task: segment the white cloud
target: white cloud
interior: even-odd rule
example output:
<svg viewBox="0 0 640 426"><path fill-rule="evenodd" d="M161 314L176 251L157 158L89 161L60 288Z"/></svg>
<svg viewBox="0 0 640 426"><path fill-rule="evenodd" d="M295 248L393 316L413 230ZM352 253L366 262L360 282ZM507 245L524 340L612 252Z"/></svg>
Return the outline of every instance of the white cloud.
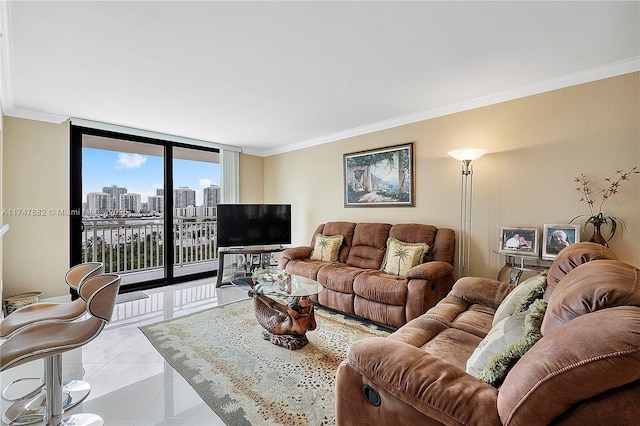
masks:
<svg viewBox="0 0 640 426"><path fill-rule="evenodd" d="M214 184L213 183L210 179L206 178L200 178L199 181L199 187L202 189L210 186Z"/></svg>
<svg viewBox="0 0 640 426"><path fill-rule="evenodd" d="M115 166L116 169L125 169L138 168L147 162L147 157L139 154L135 154L119 153L117 162Z"/></svg>

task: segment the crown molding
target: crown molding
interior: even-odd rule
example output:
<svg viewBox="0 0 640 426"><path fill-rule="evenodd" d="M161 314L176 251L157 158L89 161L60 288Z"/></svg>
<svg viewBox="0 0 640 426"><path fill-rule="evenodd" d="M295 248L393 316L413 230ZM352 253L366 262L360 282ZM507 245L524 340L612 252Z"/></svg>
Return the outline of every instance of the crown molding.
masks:
<svg viewBox="0 0 640 426"><path fill-rule="evenodd" d="M417 113L390 119L334 133L316 138L306 140L273 149L263 151L262 156L268 156L280 154L375 132L461 112L551 91L640 71L640 55L627 59L570 74L565 75L523 87L486 96Z"/></svg>
<svg viewBox="0 0 640 426"><path fill-rule="evenodd" d="M3 112L7 116L24 119L39 121L56 124L60 124L70 119L71 117L48 113L9 107Z"/></svg>

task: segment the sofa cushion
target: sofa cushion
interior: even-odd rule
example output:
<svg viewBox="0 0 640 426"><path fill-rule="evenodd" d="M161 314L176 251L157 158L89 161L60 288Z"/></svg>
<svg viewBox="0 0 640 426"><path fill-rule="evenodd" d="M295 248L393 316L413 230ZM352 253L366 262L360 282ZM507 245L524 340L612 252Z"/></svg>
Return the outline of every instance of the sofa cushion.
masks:
<svg viewBox="0 0 640 426"><path fill-rule="evenodd" d="M535 301L527 311L517 313L506 318L497 323L480 343L467 362L466 371L470 374L491 385L495 386L502 382L509 370L524 354L529 349L541 338L540 328L547 305L545 301L540 299Z"/></svg>
<svg viewBox="0 0 640 426"><path fill-rule="evenodd" d="M312 248L315 244L315 236L319 234L331 236L334 235L343 235L344 239L341 247L339 253L338 261L344 263L345 263L347 258L353 241L353 237L356 224L352 222L328 222L325 224L319 225L316 229L311 244Z"/></svg>
<svg viewBox="0 0 640 426"><path fill-rule="evenodd" d="M481 339L485 337L492 327L492 320L496 310L482 304L473 303L455 296L448 295L444 298L426 312L422 317L434 319L450 327L461 330L478 337Z"/></svg>
<svg viewBox="0 0 640 426"><path fill-rule="evenodd" d="M418 264L422 263L423 257L430 247L425 243L407 243L391 237L387 239L387 247L383 263L381 270L388 274L401 276L405 276L407 271Z"/></svg>
<svg viewBox="0 0 640 426"><path fill-rule="evenodd" d="M353 291L356 295L365 299L390 305L404 306L406 302L408 289L407 288L407 279L396 275L390 275L380 271L365 271L355 277L353 284Z"/></svg>
<svg viewBox="0 0 640 426"><path fill-rule="evenodd" d="M312 279L317 281L317 277L318 271L327 263L319 261L313 261L307 258L308 259L296 259L289 261L286 265L285 270L293 275L297 275Z"/></svg>
<svg viewBox="0 0 640 426"><path fill-rule="evenodd" d="M403 326L407 321L405 306L399 305L392 305L374 301L355 295L353 304L355 315L373 322L396 328Z"/></svg>
<svg viewBox="0 0 640 426"><path fill-rule="evenodd" d="M352 245L345 263L351 266L366 269L380 269L386 250L386 243L391 225L382 223L358 223L355 227Z"/></svg>
<svg viewBox="0 0 640 426"><path fill-rule="evenodd" d="M526 311L533 302L543 296L546 288L546 272L543 272L538 275L530 278L520 284L504 298L496 310L493 321L493 326L507 317L520 312Z"/></svg>
<svg viewBox="0 0 640 426"><path fill-rule="evenodd" d="M588 242L579 242L564 249L559 253L548 270L547 279L547 289L543 298L548 301L558 283L570 272L577 267L594 260L617 260L618 258L612 250L599 244Z"/></svg>
<svg viewBox="0 0 640 426"><path fill-rule="evenodd" d="M326 264L318 271L317 280L324 288L343 293L353 293L353 281L359 274L363 273L363 269L352 267L342 263L332 263L330 264Z"/></svg>
<svg viewBox="0 0 640 426"><path fill-rule="evenodd" d="M397 224L392 226L389 231L389 236L398 240L410 243L425 243L429 246L430 250L426 251L424 257L424 262L433 260L432 257L432 252L431 248L434 247L436 236L439 231L437 227L429 225L410 223L412 224Z"/></svg>
<svg viewBox="0 0 640 426"><path fill-rule="evenodd" d="M462 370L464 370L468 359L483 338L477 336L455 328L451 328L437 320L421 316L410 321L386 338L403 342L421 349L433 355L441 356L451 363Z"/></svg>
<svg viewBox="0 0 640 426"><path fill-rule="evenodd" d="M617 306L640 306L640 270L628 264L615 260L595 260L580 266L571 271L562 279L549 299L549 308L542 327L543 336L564 324L579 316L592 312Z"/></svg>
<svg viewBox="0 0 640 426"><path fill-rule="evenodd" d="M344 235L326 236L318 233L315 238L314 247L310 257L311 260L327 262L334 262L338 260L339 250L344 239Z"/></svg>

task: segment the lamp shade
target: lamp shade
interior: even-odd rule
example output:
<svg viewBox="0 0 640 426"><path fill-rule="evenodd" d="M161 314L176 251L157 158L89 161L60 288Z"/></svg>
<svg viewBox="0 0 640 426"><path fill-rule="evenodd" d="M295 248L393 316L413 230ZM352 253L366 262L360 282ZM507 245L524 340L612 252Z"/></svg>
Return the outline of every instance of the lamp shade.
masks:
<svg viewBox="0 0 640 426"><path fill-rule="evenodd" d="M461 149L457 149L448 151L448 155L460 161L466 161L464 160L472 161L477 159L484 155L487 151L487 149L481 148L463 148Z"/></svg>

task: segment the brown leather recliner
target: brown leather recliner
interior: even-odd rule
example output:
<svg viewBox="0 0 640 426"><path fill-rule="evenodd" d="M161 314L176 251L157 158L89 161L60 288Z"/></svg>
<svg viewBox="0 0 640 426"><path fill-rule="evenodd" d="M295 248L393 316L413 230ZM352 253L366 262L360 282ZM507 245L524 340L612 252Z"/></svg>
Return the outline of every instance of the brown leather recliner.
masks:
<svg viewBox="0 0 640 426"><path fill-rule="evenodd" d="M465 372L466 362L491 327L494 314L503 299L514 289L513 285L489 279L468 277L458 280L449 295L426 313L410 322L386 338L366 338L352 345L336 376L336 416L338 425L384 424L459 425L578 425L595 424L624 425L637 424L640 414L640 270L617 260L615 254L608 249L592 243L578 243L563 250L549 269L544 297L548 304L540 330L542 337L512 367L501 384L494 387Z"/></svg>
<svg viewBox="0 0 640 426"><path fill-rule="evenodd" d="M283 252L279 262L280 269L318 281L325 289L312 299L321 305L378 323L396 328L417 317L433 306L448 293L454 283L453 268L455 245L455 232L450 229L421 224L405 224L330 222L317 226L310 245L288 249ZM426 243L429 247L422 262L401 275L388 274L380 270L387 254L387 242L389 238L408 243ZM309 259L318 234L326 236L343 235L343 241L338 253L337 261L329 262Z"/></svg>

